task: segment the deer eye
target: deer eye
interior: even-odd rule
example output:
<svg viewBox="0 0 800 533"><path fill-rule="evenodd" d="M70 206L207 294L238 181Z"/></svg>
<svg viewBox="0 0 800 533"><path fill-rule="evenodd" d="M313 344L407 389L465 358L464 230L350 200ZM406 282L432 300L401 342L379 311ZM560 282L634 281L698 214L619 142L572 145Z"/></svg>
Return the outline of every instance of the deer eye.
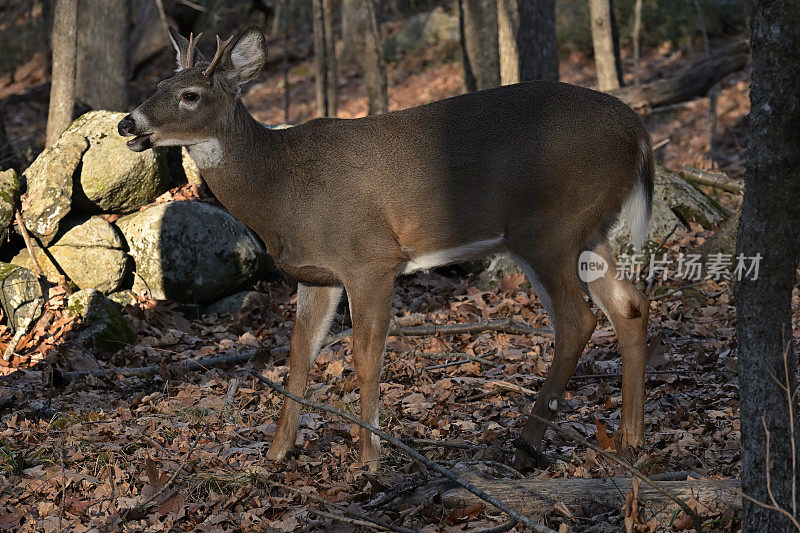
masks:
<svg viewBox="0 0 800 533"><path fill-rule="evenodd" d="M186 92L181 95L181 99L188 102L194 102L198 100L199 98L199 94L195 92Z"/></svg>

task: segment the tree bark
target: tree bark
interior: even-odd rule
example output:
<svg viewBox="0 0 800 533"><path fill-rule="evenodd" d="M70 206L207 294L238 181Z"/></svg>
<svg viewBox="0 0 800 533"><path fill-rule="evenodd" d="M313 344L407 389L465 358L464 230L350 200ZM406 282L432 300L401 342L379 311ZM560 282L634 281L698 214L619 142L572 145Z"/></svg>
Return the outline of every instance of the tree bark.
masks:
<svg viewBox="0 0 800 533"><path fill-rule="evenodd" d="M486 89L500 85L500 69L497 16L497 0L459 0L459 9L465 89L469 92Z"/></svg>
<svg viewBox="0 0 800 533"><path fill-rule="evenodd" d="M130 66L134 73L142 66L170 45L168 34L168 27L165 15L161 10L158 0L142 0L139 5L133 29L130 34L129 46L130 54Z"/></svg>
<svg viewBox="0 0 800 533"><path fill-rule="evenodd" d="M741 412L742 484L745 493L762 502L770 502L765 471L771 464L769 483L778 505L798 517L796 439L800 437L797 397L787 398L787 384L790 397L797 387L795 348L792 341L791 298L800 252L800 128L800 9L795 0L761 0L752 4L751 21L752 73L745 187L737 253L749 257L762 254L758 279L746 276L735 285L738 324L740 408ZM788 531L795 530L786 516L745 501L742 528L743 532ZM766 451L767 430L771 449Z"/></svg>
<svg viewBox="0 0 800 533"><path fill-rule="evenodd" d="M125 111L128 106L128 80L129 76L128 53L128 41L130 14L127 0L78 0L78 46L76 84L76 98L94 109Z"/></svg>
<svg viewBox="0 0 800 533"><path fill-rule="evenodd" d="M572 478L556 478L488 479L479 475L472 469L455 465L454 471L474 485L490 494L504 496L502 501L528 515L543 516L557 512L554 506L559 502L579 516L590 516L613 510L619 510L625 502L625 495L631 492L631 478L622 476L596 479ZM658 481L659 486L686 501L694 498L713 515L728 509L738 510L741 506L741 500L736 491L740 488L739 480L729 479L713 481L700 479L677 481ZM440 498L446 508L464 508L481 502L474 495L443 480L442 482L431 482L403 498L399 503L405 506ZM657 517L661 523L668 523L678 506L671 500L645 483L641 483L638 494L638 501Z"/></svg>
<svg viewBox="0 0 800 533"><path fill-rule="evenodd" d="M365 13L366 25L364 34L364 45L361 57L362 68L364 72L368 101L368 114L378 114L388 112L389 108L387 74L377 17L374 0L361 0Z"/></svg>
<svg viewBox="0 0 800 533"><path fill-rule="evenodd" d="M617 89L623 85L619 43L613 4L613 0L589 0L590 13L594 55L599 90L606 91Z"/></svg>
<svg viewBox="0 0 800 533"><path fill-rule="evenodd" d="M328 76L329 72L329 63L326 33L327 28L325 6L327 0L313 0L313 25L314 47L315 82L317 113L318 117L325 117L334 116L331 112L333 103L329 99L331 92L328 87L331 82Z"/></svg>
<svg viewBox="0 0 800 533"><path fill-rule="evenodd" d="M354 63L359 62L363 51L363 42L362 37L366 31L367 24L366 17L366 11L363 7L362 0L342 0L341 5L341 14L342 44L340 57L341 63Z"/></svg>
<svg viewBox="0 0 800 533"><path fill-rule="evenodd" d="M558 67L557 46L555 30L555 0L497 0L498 10L498 34L500 61L500 77L503 85L536 79L551 80L558 80Z"/></svg>
<svg viewBox="0 0 800 533"><path fill-rule="evenodd" d="M326 68L328 99L328 116L336 117L338 108L338 68L336 55L335 20L335 12L336 0L323 0L324 18L324 32L326 52Z"/></svg>
<svg viewBox="0 0 800 533"><path fill-rule="evenodd" d="M55 7L52 40L52 78L46 135L46 146L52 145L71 122L75 102L77 23L78 0L57 0Z"/></svg>

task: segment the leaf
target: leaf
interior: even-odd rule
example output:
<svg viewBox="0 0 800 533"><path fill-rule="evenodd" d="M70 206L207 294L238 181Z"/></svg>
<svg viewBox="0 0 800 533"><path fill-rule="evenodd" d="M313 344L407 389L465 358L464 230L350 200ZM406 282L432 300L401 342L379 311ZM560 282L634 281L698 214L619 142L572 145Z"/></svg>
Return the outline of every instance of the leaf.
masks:
<svg viewBox="0 0 800 533"><path fill-rule="evenodd" d="M616 444L616 439L608 435L606 426L600 421L598 417L595 417L595 423L597 428L596 437L601 448L605 450L608 450L616 452L617 451Z"/></svg>
<svg viewBox="0 0 800 533"><path fill-rule="evenodd" d="M509 292L517 292L522 284L527 280L524 274L520 272L506 272L499 281L499 287L503 290Z"/></svg>
<svg viewBox="0 0 800 533"><path fill-rule="evenodd" d="M449 518L454 522L470 521L477 517L484 509L484 505L480 502L471 506L460 508L456 508L451 511Z"/></svg>

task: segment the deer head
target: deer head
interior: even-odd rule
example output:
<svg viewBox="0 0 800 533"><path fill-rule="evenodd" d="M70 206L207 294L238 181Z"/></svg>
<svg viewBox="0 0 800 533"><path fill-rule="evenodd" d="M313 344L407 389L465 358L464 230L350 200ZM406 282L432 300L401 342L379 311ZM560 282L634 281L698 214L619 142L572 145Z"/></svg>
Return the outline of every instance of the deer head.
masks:
<svg viewBox="0 0 800 533"><path fill-rule="evenodd" d="M217 36L217 49L214 57L209 63L195 47L200 35L186 39L170 27L170 38L176 50L178 67L175 74L170 78L160 82L155 93L130 114L121 120L118 125L120 135L133 138L126 143L130 149L139 152L155 146L188 146L206 141L214 136L232 115L240 94L240 86L256 77L266 63L267 53L266 40L258 27L252 27L242 33L233 45L229 46L233 38L223 41Z"/></svg>

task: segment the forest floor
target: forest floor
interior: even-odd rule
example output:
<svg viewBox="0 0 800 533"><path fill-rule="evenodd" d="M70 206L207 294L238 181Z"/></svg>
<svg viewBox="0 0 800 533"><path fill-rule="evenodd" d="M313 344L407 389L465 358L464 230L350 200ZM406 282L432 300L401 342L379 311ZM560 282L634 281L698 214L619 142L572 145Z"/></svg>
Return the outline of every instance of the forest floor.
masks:
<svg viewBox="0 0 800 533"><path fill-rule="evenodd" d="M329 517L344 514L279 485L284 484L396 525L424 531L471 531L502 524L507 518L483 506L449 510L435 499L406 507L388 496L370 504L379 495L406 493L437 478L397 451L385 446L380 471L373 475L355 467L358 436L352 425L326 413L303 410L296 454L286 464L271 464L264 459L282 400L246 373L251 368L280 383L289 371L285 351L294 317L296 297L290 283L259 283L269 299L234 316L191 317L172 304L141 299L124 309L140 340L111 356L87 353L70 341L78 323L63 317L35 330L20 343L19 353L4 369L0 394L0 529L27 531L173 531L351 530L359 526ZM520 407L531 400L552 360L552 337L487 333L388 338L381 388L381 427L398 438L474 444L474 449L417 444L422 453L444 465L492 458L500 476L511 464L507 451L524 422ZM646 446L627 458L647 474L690 470L698 477L739 477L739 429L734 306L730 281L708 279L691 287L674 275L652 286L649 334L664 346L649 360L647 383ZM669 167L723 168L734 179L742 176L748 105L748 72L740 72L718 83L713 96L644 117L655 142L664 141L657 157ZM539 302L520 276L506 275L496 292L478 290L476 276L437 271L400 278L394 299L394 315L405 323L450 324L505 318L536 327L551 326ZM620 422L620 361L617 341L610 323L596 310L599 322L560 407L556 421L608 449ZM391 109L399 109L461 93L461 66L434 48L390 66ZM351 362L352 344L346 339L323 349L312 371L309 398L356 414L359 394ZM524 472L528 477L555 478L605 477L624 473L613 462L548 430L543 451L558 458L548 467ZM35 85L0 90L10 137L31 140L40 136L46 115L46 88ZM284 123L281 70L267 72L244 92L244 101L257 118L268 123ZM291 65L291 123L303 122L313 116L313 66L306 60ZM618 510L598 515L572 516L555 507L543 520L556 530L562 522L575 531L618 531L625 519ZM367 109L356 67L341 66L340 117L362 116ZM250 350L259 354L251 363L199 372L176 373L171 363L211 355L230 355ZM123 378L114 372L64 381L59 371L91 367L97 360L102 368L159 365L157 376ZM683 52L664 47L643 60L646 79L662 76L687 63ZM677 234L665 245L671 256L695 249L715 230L692 224L691 231ZM562 80L590 86L594 81L591 60L575 55L562 62ZM164 58L143 72L132 92L141 99L172 66ZM716 530L738 529L735 517L705 516ZM800 293L792 297L794 337L800 341ZM338 332L350 327L344 304L331 331ZM731 212L740 199L710 191ZM64 289L51 291L53 309L63 308ZM440 369L437 364L462 360L464 354L483 358ZM641 509L644 522L659 510ZM0 345L7 343L11 333L1 330Z"/></svg>

